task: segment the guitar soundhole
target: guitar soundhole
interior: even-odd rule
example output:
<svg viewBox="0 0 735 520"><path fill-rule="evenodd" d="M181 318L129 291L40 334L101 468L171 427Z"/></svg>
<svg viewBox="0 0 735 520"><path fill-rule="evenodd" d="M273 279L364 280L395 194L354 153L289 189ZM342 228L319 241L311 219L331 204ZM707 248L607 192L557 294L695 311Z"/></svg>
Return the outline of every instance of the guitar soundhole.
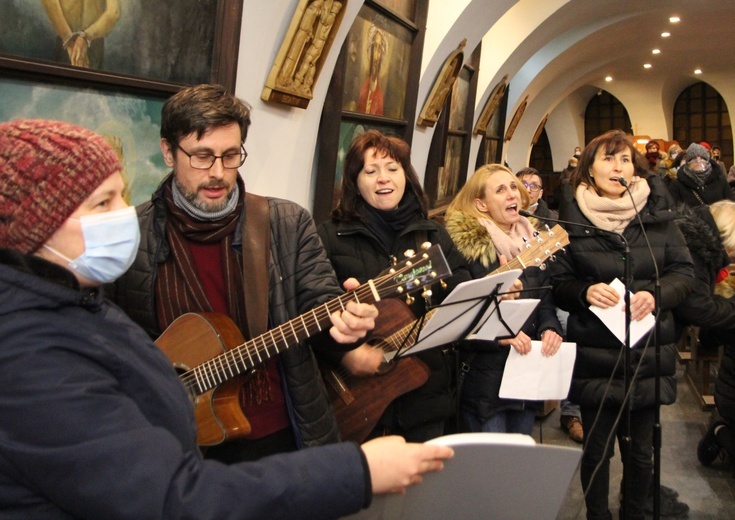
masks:
<svg viewBox="0 0 735 520"><path fill-rule="evenodd" d="M390 373L394 370L397 365L397 360L392 360L390 361L382 362L376 374L378 376L382 376L386 375Z"/></svg>

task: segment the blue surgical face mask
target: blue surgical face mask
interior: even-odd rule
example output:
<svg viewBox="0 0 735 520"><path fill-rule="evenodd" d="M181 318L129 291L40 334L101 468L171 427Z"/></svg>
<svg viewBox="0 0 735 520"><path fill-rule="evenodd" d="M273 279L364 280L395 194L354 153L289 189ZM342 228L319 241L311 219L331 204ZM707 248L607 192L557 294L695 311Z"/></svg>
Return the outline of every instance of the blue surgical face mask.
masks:
<svg viewBox="0 0 735 520"><path fill-rule="evenodd" d="M84 238L85 250L78 258L72 260L47 245L42 246L68 262L68 268L87 279L103 284L112 282L124 274L134 261L140 241L140 231L135 207L131 206L123 209L104 213L83 216L78 219L81 225Z"/></svg>

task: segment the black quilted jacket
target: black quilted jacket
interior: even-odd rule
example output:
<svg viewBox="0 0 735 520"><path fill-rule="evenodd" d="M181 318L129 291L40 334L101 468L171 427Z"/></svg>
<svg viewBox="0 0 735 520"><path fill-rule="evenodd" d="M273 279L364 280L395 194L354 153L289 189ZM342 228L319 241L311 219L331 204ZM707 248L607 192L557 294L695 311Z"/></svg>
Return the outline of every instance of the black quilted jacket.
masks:
<svg viewBox="0 0 735 520"><path fill-rule="evenodd" d="M603 400L606 407L619 407L624 396L623 363L616 366L623 345L590 310L586 298L587 287L600 282L609 283L616 278L624 282L624 244L622 239L590 229L567 225L570 241L566 254L557 255L557 262L551 264L551 275L556 305L570 313L567 326L567 341L577 342L577 356L569 399L586 407L599 406ZM676 332L671 310L685 300L693 286L692 260L684 240L674 220L676 213L671 206L672 202L660 177L647 178L651 191L647 204L639 210L659 270L661 295L660 305L661 385L661 402L668 405L676 399L675 363ZM655 269L638 220L634 218L622 232L631 248L632 294L643 290L654 293ZM631 409L654 405L654 365L655 353L653 347L644 348L646 337L630 352L630 374L643 358L633 384ZM560 211L560 219L592 226L591 222L583 215L573 197L572 189L569 185L565 190Z"/></svg>

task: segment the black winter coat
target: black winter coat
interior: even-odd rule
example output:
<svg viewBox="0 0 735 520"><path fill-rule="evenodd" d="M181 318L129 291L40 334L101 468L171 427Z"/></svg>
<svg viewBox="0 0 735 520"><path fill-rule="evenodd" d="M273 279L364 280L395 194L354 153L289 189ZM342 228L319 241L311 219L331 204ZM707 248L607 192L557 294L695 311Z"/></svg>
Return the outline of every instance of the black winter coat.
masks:
<svg viewBox="0 0 735 520"><path fill-rule="evenodd" d="M695 267L695 279L694 290L686 300L675 309L675 316L684 325L692 325L700 327L699 336L703 346L713 348L724 345L723 354L715 386L715 399L719 413L729 421L735 425L735 297L726 298L714 293L715 282L720 269L729 265L729 260L719 237L719 232L707 206L698 211L684 211L677 222L687 242Z"/></svg>
<svg viewBox="0 0 735 520"><path fill-rule="evenodd" d="M567 324L567 341L577 342L577 355L569 399L585 407L620 407L624 394L623 363L616 365L623 345L589 309L586 294L589 287L598 282L610 283L616 278L625 282L624 241L598 229L589 229L567 225L570 243L565 254L558 254L556 262L551 264L551 275L556 305L570 313ZM676 399L675 363L675 344L677 337L671 310L684 301L691 291L693 283L692 261L684 240L674 221L675 215L669 195L659 176L650 176L647 180L651 190L647 203L639 212L658 267L661 293L660 306L661 383L661 402L668 405ZM631 293L644 290L655 294L655 268L638 219L634 218L621 234L629 242L632 280ZM643 358L634 382L630 405L633 410L654 405L655 350L652 345L644 349L648 335L630 352L629 375ZM583 215L569 186L565 190L560 211L561 219L593 227L592 223Z"/></svg>
<svg viewBox="0 0 735 520"><path fill-rule="evenodd" d="M196 427L191 399L169 361L140 327L96 291L79 289L77 281L68 270L35 257L0 248L0 480L0 515L4 520L161 519L241 519L245 518L292 519L334 518L358 511L370 498L369 470L360 449L352 442L270 457L262 461L229 465L203 460L196 442Z"/></svg>
<svg viewBox="0 0 735 520"><path fill-rule="evenodd" d="M456 249L445 229L437 222L418 216L400 233L392 250L388 250L361 221L342 222L328 221L318 225L318 231L340 282L350 277L356 277L362 284L390 266L392 257L403 260L405 251L409 249L417 251L421 242L425 240L440 245L453 275L446 280L446 289L435 283L432 288L432 305L439 304L456 285L471 278L464 259ZM451 384L451 362L438 347L416 354L419 358L429 366L431 373L428 381L418 389L407 393L392 402L380 420L384 427L408 430L423 424L444 420L452 416L455 410L453 391ZM417 295L411 309L416 317L423 316L428 310L423 298Z"/></svg>
<svg viewBox="0 0 735 520"><path fill-rule="evenodd" d="M710 204L720 200L728 199L732 199L732 192L725 176L718 168L714 168L703 186L699 186L688 176L684 172L687 167L686 165L682 165L677 172L677 177L668 184L668 190L676 203L683 203L689 206L693 207L705 204Z"/></svg>
<svg viewBox="0 0 735 520"><path fill-rule="evenodd" d="M507 358L511 347L498 345L497 341L468 340L461 343L461 356L464 376L461 389L460 404L461 409L477 417L481 422L485 422L497 413L509 410L521 410L529 407L538 408L538 402L500 398L499 391ZM450 214L445 223L447 229L458 248L469 262L471 273L475 279L484 277L496 270L500 265L496 257L495 247L489 234L476 218L463 212L458 211ZM532 339L539 339L542 332L551 328L561 336L563 331L556 312L550 289L540 290L541 287L548 286L548 271L532 265L523 270L521 277L525 291L521 297L539 299L539 304L521 329Z"/></svg>

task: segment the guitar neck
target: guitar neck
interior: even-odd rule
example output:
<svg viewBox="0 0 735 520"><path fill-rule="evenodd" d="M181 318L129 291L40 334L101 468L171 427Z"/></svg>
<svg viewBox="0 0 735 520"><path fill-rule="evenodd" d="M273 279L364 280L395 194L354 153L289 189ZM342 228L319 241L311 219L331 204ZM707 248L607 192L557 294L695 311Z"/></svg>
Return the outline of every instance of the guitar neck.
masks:
<svg viewBox="0 0 735 520"><path fill-rule="evenodd" d="M344 310L347 303L351 301L373 304L380 299L369 283L333 299L275 328L225 352L195 367L181 375L181 379L190 391L196 395L204 393L237 376L241 375L265 362L272 357L322 331L331 327L330 315L335 312Z"/></svg>

